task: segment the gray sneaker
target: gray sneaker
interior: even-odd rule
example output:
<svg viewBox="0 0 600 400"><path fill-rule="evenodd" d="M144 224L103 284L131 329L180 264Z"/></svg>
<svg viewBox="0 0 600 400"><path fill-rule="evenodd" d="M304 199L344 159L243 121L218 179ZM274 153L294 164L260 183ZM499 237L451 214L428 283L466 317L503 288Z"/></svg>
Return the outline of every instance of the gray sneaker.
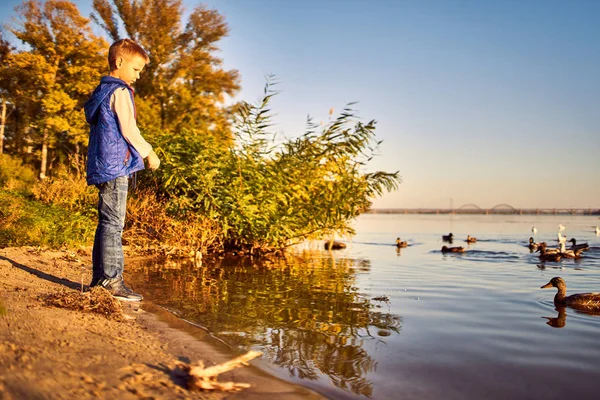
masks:
<svg viewBox="0 0 600 400"><path fill-rule="evenodd" d="M120 277L116 278L111 278L113 279L106 278L99 281L98 285L103 287L110 292L113 297L123 301L141 301L144 297L141 295L136 293L125 285L123 279Z"/></svg>

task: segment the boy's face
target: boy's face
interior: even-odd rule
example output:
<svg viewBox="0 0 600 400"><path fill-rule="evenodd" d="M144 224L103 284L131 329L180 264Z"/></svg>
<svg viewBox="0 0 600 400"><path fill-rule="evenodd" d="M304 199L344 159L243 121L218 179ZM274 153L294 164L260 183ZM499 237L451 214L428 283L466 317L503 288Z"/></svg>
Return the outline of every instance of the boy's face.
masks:
<svg viewBox="0 0 600 400"><path fill-rule="evenodd" d="M127 83L128 85L132 86L135 81L139 79L140 75L146 64L145 59L140 56L136 55L124 55L126 56L121 56L116 59L116 70L111 74Z"/></svg>

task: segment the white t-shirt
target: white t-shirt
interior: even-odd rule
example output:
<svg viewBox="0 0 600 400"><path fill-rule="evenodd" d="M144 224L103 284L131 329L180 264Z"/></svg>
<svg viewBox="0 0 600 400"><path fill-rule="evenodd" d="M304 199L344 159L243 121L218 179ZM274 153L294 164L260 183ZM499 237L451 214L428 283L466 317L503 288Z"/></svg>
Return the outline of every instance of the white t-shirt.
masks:
<svg viewBox="0 0 600 400"><path fill-rule="evenodd" d="M142 158L146 158L150 153L153 150L151 145L143 138L136 123L135 116L134 107L129 90L126 88L118 88L113 93L111 97L111 109L115 112L120 128L122 134L128 143L132 145Z"/></svg>

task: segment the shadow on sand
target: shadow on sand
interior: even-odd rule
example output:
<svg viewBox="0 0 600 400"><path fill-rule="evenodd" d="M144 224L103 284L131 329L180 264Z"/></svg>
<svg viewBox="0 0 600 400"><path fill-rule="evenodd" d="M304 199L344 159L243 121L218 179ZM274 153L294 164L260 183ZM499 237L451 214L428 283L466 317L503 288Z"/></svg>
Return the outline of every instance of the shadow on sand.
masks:
<svg viewBox="0 0 600 400"><path fill-rule="evenodd" d="M11 263L13 266L47 281L59 284L71 289L77 290L81 290L81 283L76 282L63 278L59 278L55 276L41 271L17 262L4 256L0 256L0 260L5 260Z"/></svg>

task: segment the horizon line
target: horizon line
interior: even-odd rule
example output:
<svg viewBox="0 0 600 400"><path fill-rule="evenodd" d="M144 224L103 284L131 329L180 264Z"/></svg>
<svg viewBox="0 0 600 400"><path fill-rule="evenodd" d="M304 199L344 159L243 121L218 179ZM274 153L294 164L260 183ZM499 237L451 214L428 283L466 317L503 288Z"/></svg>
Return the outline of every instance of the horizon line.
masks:
<svg viewBox="0 0 600 400"><path fill-rule="evenodd" d="M390 214L394 213L417 214L514 214L537 215L600 215L600 207L540 207L518 208L505 204L500 204L490 208L482 208L476 205L468 204L469 207L462 206L458 208L438 207L383 207L371 208L366 211L368 213L377 213Z"/></svg>

